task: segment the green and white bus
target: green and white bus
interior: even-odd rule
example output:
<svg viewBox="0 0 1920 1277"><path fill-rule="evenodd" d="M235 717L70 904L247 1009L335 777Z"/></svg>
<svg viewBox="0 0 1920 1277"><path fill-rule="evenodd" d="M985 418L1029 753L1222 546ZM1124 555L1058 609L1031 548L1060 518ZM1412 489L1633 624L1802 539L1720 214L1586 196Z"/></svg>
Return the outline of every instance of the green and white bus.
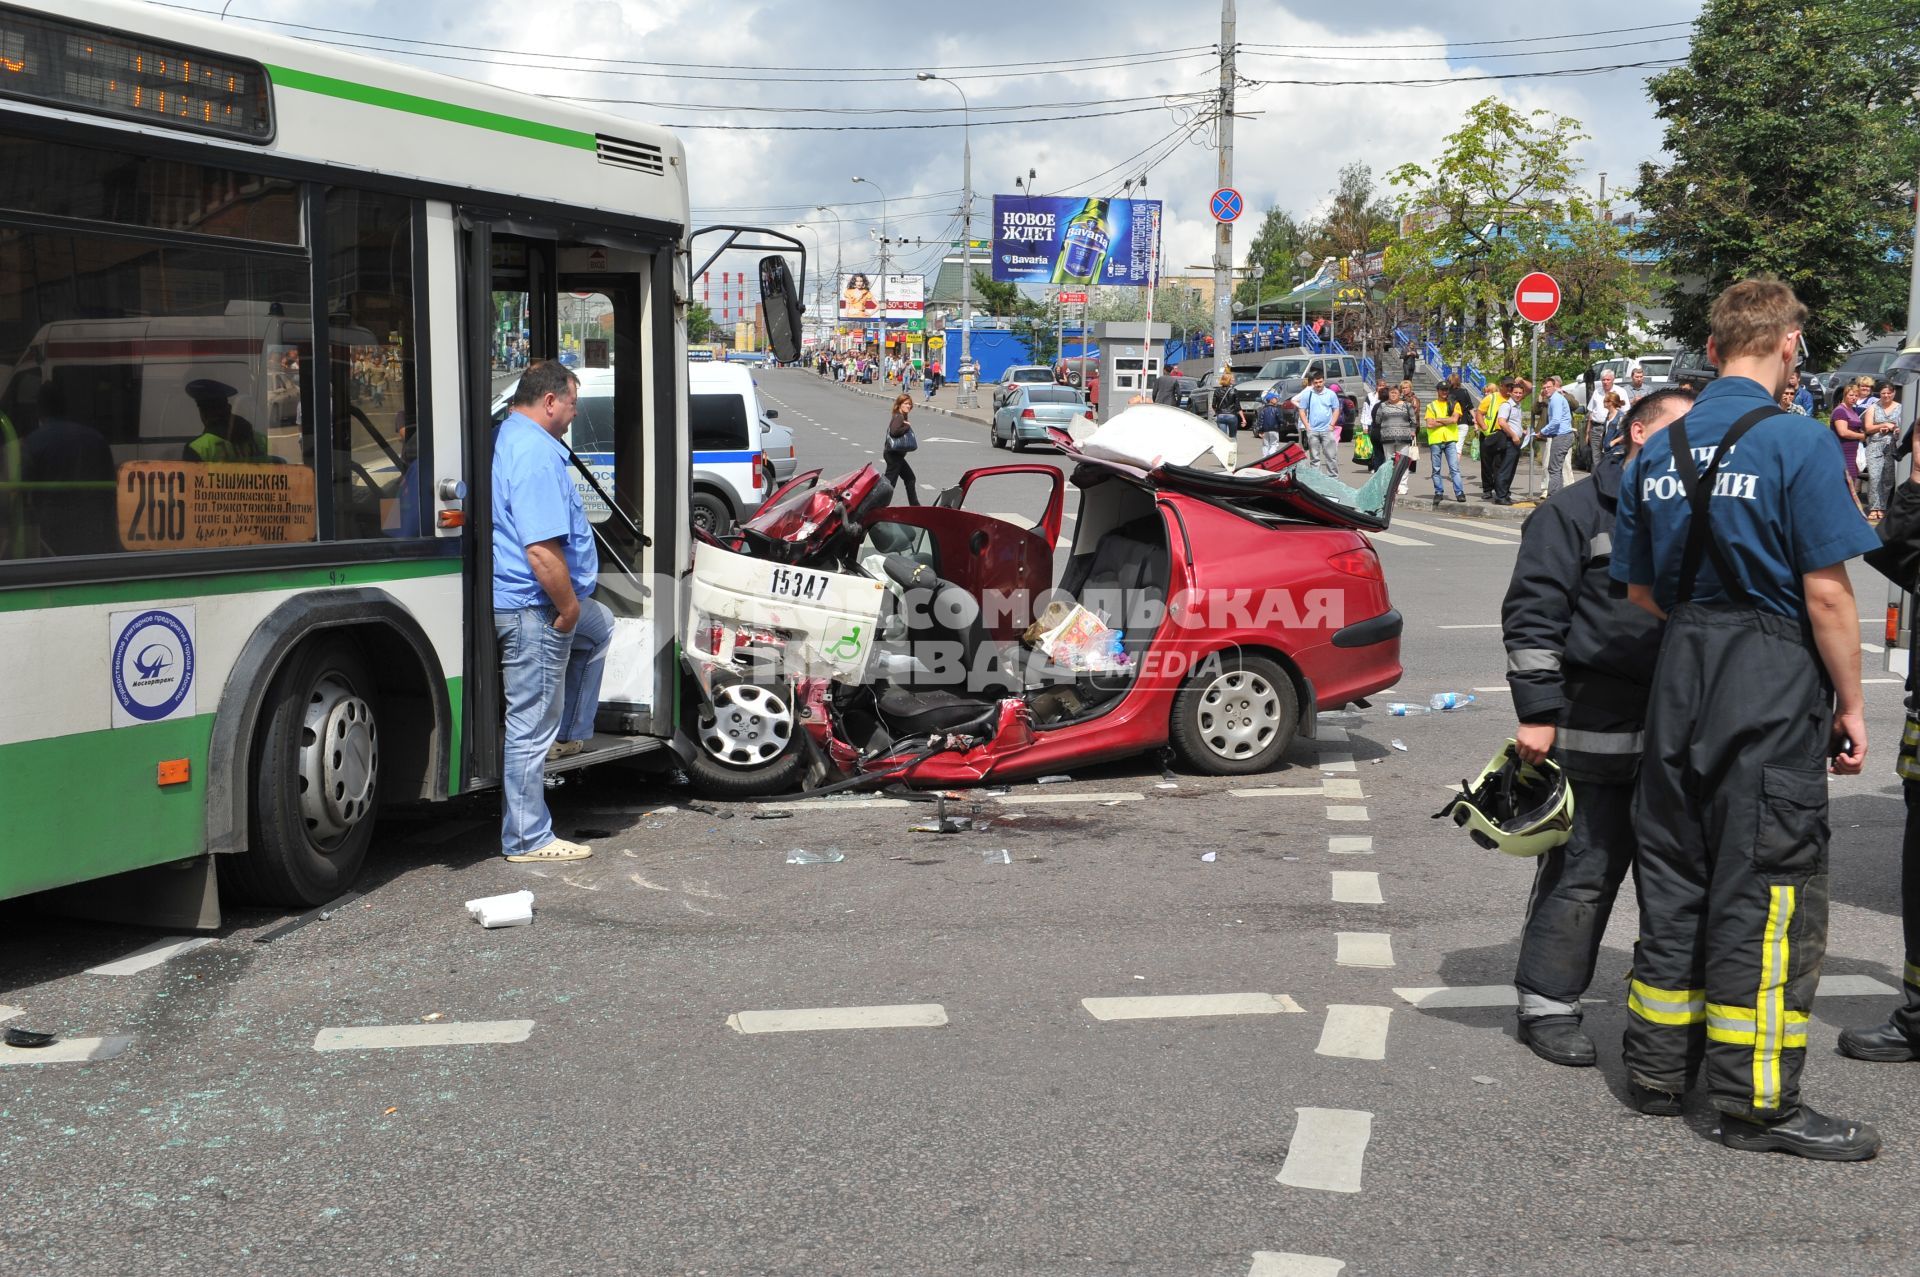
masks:
<svg viewBox="0 0 1920 1277"><path fill-rule="evenodd" d="M219 882L256 901L307 907L337 897L361 870L382 805L431 802L498 784L502 709L490 603L489 402L525 360L558 356L558 297L593 297L603 332L589 356L613 371L612 516L599 524L605 600L619 617L595 746L569 766L671 748L678 683L676 589L689 561L684 299L691 266L686 156L668 132L545 100L151 7L96 0L0 6L0 496L0 899L64 887L82 908L179 924L215 925ZM782 258L760 268L782 331L796 294Z"/></svg>

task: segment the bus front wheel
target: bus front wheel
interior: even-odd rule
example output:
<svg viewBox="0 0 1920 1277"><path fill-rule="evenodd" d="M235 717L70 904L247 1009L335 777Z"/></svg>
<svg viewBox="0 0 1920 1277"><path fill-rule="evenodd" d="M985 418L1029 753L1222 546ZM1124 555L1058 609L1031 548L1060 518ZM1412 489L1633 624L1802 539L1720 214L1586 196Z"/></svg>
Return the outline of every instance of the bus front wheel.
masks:
<svg viewBox="0 0 1920 1277"><path fill-rule="evenodd" d="M379 744L374 683L357 649L345 641L324 639L307 642L288 661L271 684L255 734L251 760L252 795L248 853L224 858L230 881L243 897L261 903L311 908L335 898L350 887L363 866L374 831L378 788Z"/></svg>

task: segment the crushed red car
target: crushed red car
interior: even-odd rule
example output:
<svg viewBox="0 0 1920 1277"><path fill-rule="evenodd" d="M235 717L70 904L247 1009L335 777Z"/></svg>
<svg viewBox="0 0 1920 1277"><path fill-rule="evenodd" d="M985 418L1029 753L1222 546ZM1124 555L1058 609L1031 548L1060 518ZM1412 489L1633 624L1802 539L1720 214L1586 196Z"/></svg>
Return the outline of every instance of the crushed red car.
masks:
<svg viewBox="0 0 1920 1277"><path fill-rule="evenodd" d="M1078 440L1056 433L1078 495L1071 552L1059 581L1052 580L1069 476L1050 464L1003 465L974 470L929 506L890 507L891 487L870 466L824 482L817 471L795 478L731 537L696 545L683 654L692 684L684 701L682 755L702 790L735 796L895 782L942 787L1056 772L1170 746L1197 772L1242 775L1272 768L1296 735L1313 735L1316 712L1352 704L1398 681L1401 625L1368 533L1388 527L1399 471L1385 466L1359 490L1314 472L1297 446L1245 469L1229 469L1228 443L1206 423L1170 407L1140 404Z"/></svg>

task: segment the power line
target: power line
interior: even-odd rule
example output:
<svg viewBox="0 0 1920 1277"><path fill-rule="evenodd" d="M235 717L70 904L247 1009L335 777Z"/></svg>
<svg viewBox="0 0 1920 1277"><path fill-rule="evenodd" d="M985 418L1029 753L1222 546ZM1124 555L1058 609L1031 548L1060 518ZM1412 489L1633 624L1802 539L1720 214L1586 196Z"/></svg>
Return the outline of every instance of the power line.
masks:
<svg viewBox="0 0 1920 1277"><path fill-rule="evenodd" d="M462 50L458 55L435 54L409 49L390 49L336 40L312 41L340 47L494 65L674 79L814 83L824 76L829 82L914 82L912 72L869 77L849 76L850 71L896 71L896 66L795 67L696 63L646 59L618 59L566 53L532 55L553 61L537 63L523 61L528 55L524 49L481 46L314 25L234 13L232 19L297 31L437 49ZM1213 44L1070 58L962 65L936 69L946 72L981 72L948 76L957 79L996 79L1117 69L1216 56ZM215 17L218 11L159 0L147 0L156 6ZM686 75L677 72L698 70L743 72L737 75ZM629 71L618 67L676 67L676 72ZM807 77L778 77L762 72L810 72ZM475 58L474 53L509 54L509 60ZM588 62L606 64L598 68L576 65Z"/></svg>
<svg viewBox="0 0 1920 1277"><path fill-rule="evenodd" d="M1458 76L1388 80L1375 79L1350 81L1272 78L1243 78L1241 83L1251 87L1281 86L1378 88L1383 87L1435 88L1477 82L1580 77L1605 74L1625 70L1664 68L1684 64L1687 58L1670 58L1602 65Z"/></svg>
<svg viewBox="0 0 1920 1277"><path fill-rule="evenodd" d="M1615 34L1638 33L1683 27L1691 28L1695 25L1693 20L1579 32L1479 41L1453 41L1401 44L1396 47L1413 49L1430 48L1461 48L1540 43L1561 40L1582 39ZM1307 50L1362 50L1379 47L1377 43L1371 46L1347 44L1329 45L1315 45L1280 43L1243 43L1239 47L1243 49L1273 48Z"/></svg>
<svg viewBox="0 0 1920 1277"><path fill-rule="evenodd" d="M1533 58L1569 54L1592 54L1596 49L1575 45L1558 48L1474 54L1462 53L1406 56L1370 51L1351 56L1326 53L1245 51L1243 57L1318 62L1406 63L1415 62L1452 62L1462 60L1485 61L1499 59ZM1605 45L1601 51L1606 51L1692 40L1691 32L1640 40L1615 42Z"/></svg>
<svg viewBox="0 0 1920 1277"><path fill-rule="evenodd" d="M698 103L633 99L612 99L591 96L548 94L549 99L595 103L616 101L624 105L642 106L663 110L675 109L726 112L734 111L781 114L888 115L966 115L968 109L959 106L915 107L878 106L868 107L823 107L819 106ZM1072 101L1027 103L971 107L971 116L1028 110L1059 110L1165 101L1178 95L1157 94L1132 97L1110 97Z"/></svg>
<svg viewBox="0 0 1920 1277"><path fill-rule="evenodd" d="M801 125L703 123L699 122L650 120L651 124L664 129L686 131L697 130L767 132L828 132L903 131L965 128L965 120L939 122L878 125L841 124ZM1167 104L1156 106L1140 106L1111 111L1097 111L1072 114L1024 117L972 122L972 127L979 128L1028 123L1057 123L1078 120L1134 115L1167 109ZM552 100L593 103L603 105L634 105L626 99L558 97Z"/></svg>

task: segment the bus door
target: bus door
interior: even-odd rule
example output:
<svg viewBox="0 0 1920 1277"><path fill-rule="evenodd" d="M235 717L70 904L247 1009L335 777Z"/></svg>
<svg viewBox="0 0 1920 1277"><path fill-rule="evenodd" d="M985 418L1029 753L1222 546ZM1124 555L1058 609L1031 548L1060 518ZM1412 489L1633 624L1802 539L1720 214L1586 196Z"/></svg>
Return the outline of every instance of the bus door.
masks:
<svg viewBox="0 0 1920 1277"><path fill-rule="evenodd" d="M659 533L685 517L675 424L677 420L670 247L623 243L616 237L556 228L550 237L519 220L468 223L466 251L471 278L488 282L463 299L468 395L483 407L470 415L468 445L467 551L470 557L467 771L470 788L496 783L501 773L502 694L491 607L492 568L489 464L494 430L507 413L520 376L534 360L560 359L580 378L578 410L566 440L573 453L574 481L594 533L601 566L595 598L614 612L616 633L606 663L595 739L588 750L553 767L576 766L658 747L671 737L674 624L670 590L651 585L663 571L670 580L673 538Z"/></svg>

